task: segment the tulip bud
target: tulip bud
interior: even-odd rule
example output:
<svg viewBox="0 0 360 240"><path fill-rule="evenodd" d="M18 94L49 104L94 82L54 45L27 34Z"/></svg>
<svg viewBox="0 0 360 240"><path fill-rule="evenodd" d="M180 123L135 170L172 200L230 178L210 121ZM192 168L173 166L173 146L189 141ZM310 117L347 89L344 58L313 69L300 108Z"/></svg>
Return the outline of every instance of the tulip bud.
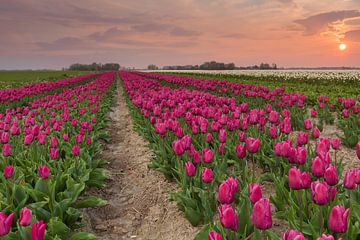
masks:
<svg viewBox="0 0 360 240"><path fill-rule="evenodd" d="M277 132L277 128L275 126L271 126L269 129L270 138L272 139L276 139L278 136Z"/></svg>
<svg viewBox="0 0 360 240"><path fill-rule="evenodd" d="M196 171L195 167L192 162L186 162L185 165L185 170L186 176L191 177L195 175L195 171Z"/></svg>
<svg viewBox="0 0 360 240"><path fill-rule="evenodd" d="M305 240L305 238L302 233L296 230L293 230L291 229L287 231L283 234L282 240Z"/></svg>
<svg viewBox="0 0 360 240"><path fill-rule="evenodd" d="M253 208L251 219L255 227L259 229L264 230L268 229L272 227L272 215L270 205L268 199L262 198L256 202Z"/></svg>
<svg viewBox="0 0 360 240"><path fill-rule="evenodd" d="M3 236L8 235L11 230L11 228L14 216L14 213L12 213L8 216L7 216L2 212L0 212L0 237Z"/></svg>
<svg viewBox="0 0 360 240"><path fill-rule="evenodd" d="M324 176L324 178L328 185L333 186L335 186L338 182L338 178L337 171L335 166L330 165L325 171Z"/></svg>
<svg viewBox="0 0 360 240"><path fill-rule="evenodd" d="M237 231L238 227L238 216L232 206L226 204L218 207L218 212L220 220L221 223L224 228L234 230L232 231Z"/></svg>
<svg viewBox="0 0 360 240"><path fill-rule="evenodd" d="M64 133L63 136L63 140L66 142L68 142L69 138L69 135L66 133Z"/></svg>
<svg viewBox="0 0 360 240"><path fill-rule="evenodd" d="M3 176L7 179L11 178L13 176L14 168L12 165L7 165L9 166L5 166Z"/></svg>
<svg viewBox="0 0 360 240"><path fill-rule="evenodd" d="M212 170L208 168L204 168L202 172L202 181L205 183L211 183L213 179L213 174Z"/></svg>
<svg viewBox="0 0 360 240"><path fill-rule="evenodd" d="M326 205L330 200L330 189L326 182L315 181L317 182L311 182L312 198L315 204L320 205Z"/></svg>
<svg viewBox="0 0 360 240"><path fill-rule="evenodd" d="M50 176L50 169L45 165L41 166L38 167L38 172L41 179L45 180L46 179Z"/></svg>
<svg viewBox="0 0 360 240"><path fill-rule="evenodd" d="M306 163L307 155L307 149L304 147L298 147L296 150L296 163L302 165Z"/></svg>
<svg viewBox="0 0 360 240"><path fill-rule="evenodd" d="M220 235L222 234L220 234L215 231L211 231L208 236L208 240L223 240L222 236Z"/></svg>
<svg viewBox="0 0 360 240"><path fill-rule="evenodd" d="M58 141L56 137L53 137L51 140L51 148L57 148L58 146Z"/></svg>
<svg viewBox="0 0 360 240"><path fill-rule="evenodd" d="M262 193L260 185L256 184L254 184L250 183L249 186L249 198L252 204L254 204L259 200L262 198Z"/></svg>
<svg viewBox="0 0 360 240"><path fill-rule="evenodd" d="M32 224L31 233L31 240L44 240L45 232L46 228L46 224L41 220L34 224Z"/></svg>
<svg viewBox="0 0 360 240"><path fill-rule="evenodd" d="M328 226L331 231L337 233L345 233L347 230L348 222L347 224L350 209L348 209L345 211L344 207L340 205L337 205L331 209L328 220Z"/></svg>
<svg viewBox="0 0 360 240"><path fill-rule="evenodd" d="M31 214L31 210L25 207L25 208L22 209L20 213L19 221L19 225L25 227L30 225L32 220Z"/></svg>

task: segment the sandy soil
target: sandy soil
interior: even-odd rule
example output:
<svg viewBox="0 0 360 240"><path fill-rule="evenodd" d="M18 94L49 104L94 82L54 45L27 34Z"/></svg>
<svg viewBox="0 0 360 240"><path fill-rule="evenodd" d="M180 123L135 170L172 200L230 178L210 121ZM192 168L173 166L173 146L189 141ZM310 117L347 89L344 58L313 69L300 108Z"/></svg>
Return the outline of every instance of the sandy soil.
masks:
<svg viewBox="0 0 360 240"><path fill-rule="evenodd" d="M110 115L111 121L110 131L111 135L111 142L105 145L100 158L110 161L107 167L109 171L109 178L104 189L90 189L85 195L95 195L107 200L109 204L102 208L85 209L84 216L85 231L93 232L100 239L108 240L113 239L145 239L149 240L156 239L178 239L193 239L200 229L192 227L177 208L175 204L169 201L169 192L176 189L176 184L167 181L161 173L148 169L148 165L152 156L152 151L146 147L147 142L133 130L133 123L124 99L122 95L123 89L118 80L118 89Z"/></svg>

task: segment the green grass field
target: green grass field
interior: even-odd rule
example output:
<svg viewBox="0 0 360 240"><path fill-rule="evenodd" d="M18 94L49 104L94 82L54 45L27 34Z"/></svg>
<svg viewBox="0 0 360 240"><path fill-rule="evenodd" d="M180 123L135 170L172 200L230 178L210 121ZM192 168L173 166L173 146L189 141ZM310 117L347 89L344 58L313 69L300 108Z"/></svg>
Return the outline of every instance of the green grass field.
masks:
<svg viewBox="0 0 360 240"><path fill-rule="evenodd" d="M85 75L91 72L79 71L33 71L27 70L25 71L0 71L0 89L17 88L26 85L34 83L42 82L55 81L59 79L62 79L80 75Z"/></svg>

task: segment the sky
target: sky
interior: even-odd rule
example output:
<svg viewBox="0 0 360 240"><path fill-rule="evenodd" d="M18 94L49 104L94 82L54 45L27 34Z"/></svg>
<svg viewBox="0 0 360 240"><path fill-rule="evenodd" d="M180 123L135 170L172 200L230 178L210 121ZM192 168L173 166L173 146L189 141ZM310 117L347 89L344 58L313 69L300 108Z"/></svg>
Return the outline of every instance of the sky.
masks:
<svg viewBox="0 0 360 240"><path fill-rule="evenodd" d="M360 66L360 0L183 0L172 1L168 0L75 0L0 0L0 69L60 69L73 63L116 62L123 66L143 68L150 64L155 64L159 66L170 65L200 64L206 61L234 62L238 66L248 66L263 62L274 63L281 67ZM344 51L339 51L339 43L345 43L348 48Z"/></svg>

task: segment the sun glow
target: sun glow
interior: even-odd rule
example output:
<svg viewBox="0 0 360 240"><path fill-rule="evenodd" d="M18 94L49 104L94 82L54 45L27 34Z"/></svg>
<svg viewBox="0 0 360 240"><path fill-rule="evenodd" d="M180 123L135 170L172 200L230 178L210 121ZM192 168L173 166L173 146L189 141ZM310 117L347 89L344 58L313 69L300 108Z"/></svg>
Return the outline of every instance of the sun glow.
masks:
<svg viewBox="0 0 360 240"><path fill-rule="evenodd" d="M339 50L344 51L347 47L348 46L344 43L340 43L339 46Z"/></svg>

